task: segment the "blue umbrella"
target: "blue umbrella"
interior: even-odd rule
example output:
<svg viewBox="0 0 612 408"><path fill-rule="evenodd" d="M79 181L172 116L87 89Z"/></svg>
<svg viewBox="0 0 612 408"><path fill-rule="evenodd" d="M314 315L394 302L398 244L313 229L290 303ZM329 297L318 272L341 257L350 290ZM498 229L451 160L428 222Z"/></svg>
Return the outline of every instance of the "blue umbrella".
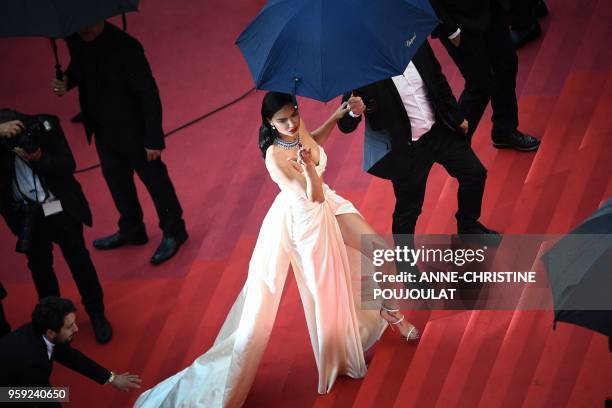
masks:
<svg viewBox="0 0 612 408"><path fill-rule="evenodd" d="M439 21L427 0L270 0L236 41L247 62L257 88L295 94L326 102L343 93L371 83L403 73L415 52Z"/></svg>

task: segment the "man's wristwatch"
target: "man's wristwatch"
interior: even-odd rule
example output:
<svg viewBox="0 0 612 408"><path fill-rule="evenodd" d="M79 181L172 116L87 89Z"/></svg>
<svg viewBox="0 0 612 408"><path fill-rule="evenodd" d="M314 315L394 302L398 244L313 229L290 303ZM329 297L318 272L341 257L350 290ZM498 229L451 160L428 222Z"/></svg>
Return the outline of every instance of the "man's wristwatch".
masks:
<svg viewBox="0 0 612 408"><path fill-rule="evenodd" d="M107 383L111 383L115 380L116 376L116 373L115 373L111 371L110 374L110 376L108 380L107 379Z"/></svg>

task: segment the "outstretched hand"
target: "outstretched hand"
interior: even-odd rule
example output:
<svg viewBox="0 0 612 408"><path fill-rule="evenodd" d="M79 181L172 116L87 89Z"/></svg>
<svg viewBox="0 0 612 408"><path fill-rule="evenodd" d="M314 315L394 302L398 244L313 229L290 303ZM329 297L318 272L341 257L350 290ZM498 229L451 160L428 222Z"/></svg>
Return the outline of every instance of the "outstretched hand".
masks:
<svg viewBox="0 0 612 408"><path fill-rule="evenodd" d="M135 388L136 389L140 388L141 380L139 376L127 372L122 374L116 375L111 384L120 390L126 392L131 388Z"/></svg>

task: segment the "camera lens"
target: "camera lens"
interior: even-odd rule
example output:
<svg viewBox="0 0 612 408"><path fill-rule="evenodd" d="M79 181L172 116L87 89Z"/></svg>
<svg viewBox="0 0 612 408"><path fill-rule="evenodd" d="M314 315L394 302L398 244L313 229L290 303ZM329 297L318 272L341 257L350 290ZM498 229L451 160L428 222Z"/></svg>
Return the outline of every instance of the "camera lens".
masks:
<svg viewBox="0 0 612 408"><path fill-rule="evenodd" d="M30 251L33 234L34 218L34 214L32 209L28 209L25 213L22 221L22 225L18 235L18 239L16 245L16 252L27 254Z"/></svg>

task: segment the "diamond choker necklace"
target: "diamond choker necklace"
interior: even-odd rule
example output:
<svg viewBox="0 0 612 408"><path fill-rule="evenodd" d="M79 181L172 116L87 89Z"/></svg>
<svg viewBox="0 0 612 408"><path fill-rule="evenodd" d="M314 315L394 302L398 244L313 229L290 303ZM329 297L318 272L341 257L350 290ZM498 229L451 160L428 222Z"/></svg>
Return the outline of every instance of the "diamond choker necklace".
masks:
<svg viewBox="0 0 612 408"><path fill-rule="evenodd" d="M293 149L299 146L300 146L300 135L298 134L296 139L295 140L291 142L287 142L277 137L274 141L274 144L282 149L289 150Z"/></svg>

